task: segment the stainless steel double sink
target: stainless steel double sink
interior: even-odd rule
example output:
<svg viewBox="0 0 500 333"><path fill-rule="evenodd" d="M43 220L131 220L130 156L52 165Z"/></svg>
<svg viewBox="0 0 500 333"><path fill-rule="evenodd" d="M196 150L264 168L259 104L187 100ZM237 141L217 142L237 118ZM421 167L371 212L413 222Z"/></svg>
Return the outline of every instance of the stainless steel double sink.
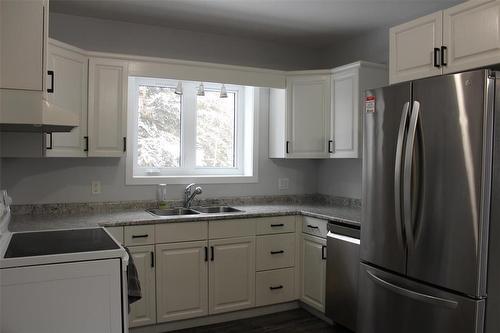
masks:
<svg viewBox="0 0 500 333"><path fill-rule="evenodd" d="M242 210L237 209L233 207L227 206L213 206L209 207L198 207L190 208L178 207L166 209L157 208L145 210L155 216L174 216L191 215L195 215L203 213L213 214L218 213L227 213L242 212Z"/></svg>

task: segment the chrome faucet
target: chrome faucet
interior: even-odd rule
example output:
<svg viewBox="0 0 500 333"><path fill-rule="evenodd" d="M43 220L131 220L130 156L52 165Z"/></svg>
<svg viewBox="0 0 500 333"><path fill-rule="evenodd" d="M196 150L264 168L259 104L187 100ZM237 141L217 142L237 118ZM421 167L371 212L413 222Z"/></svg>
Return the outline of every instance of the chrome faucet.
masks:
<svg viewBox="0 0 500 333"><path fill-rule="evenodd" d="M202 192L202 188L198 186L192 192L192 189L195 185L195 183L191 183L185 188L184 197L184 208L190 208L192 202L196 195L201 194Z"/></svg>

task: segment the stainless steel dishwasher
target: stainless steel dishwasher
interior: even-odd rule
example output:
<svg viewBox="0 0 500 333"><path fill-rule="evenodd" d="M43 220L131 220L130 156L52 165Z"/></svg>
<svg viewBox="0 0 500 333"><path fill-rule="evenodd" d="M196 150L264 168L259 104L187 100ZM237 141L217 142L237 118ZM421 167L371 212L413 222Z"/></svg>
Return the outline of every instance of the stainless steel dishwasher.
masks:
<svg viewBox="0 0 500 333"><path fill-rule="evenodd" d="M359 254L360 236L360 227L334 222L328 222L327 247L326 301L325 307L326 315L335 322L353 331L356 331L357 297L358 287Z"/></svg>

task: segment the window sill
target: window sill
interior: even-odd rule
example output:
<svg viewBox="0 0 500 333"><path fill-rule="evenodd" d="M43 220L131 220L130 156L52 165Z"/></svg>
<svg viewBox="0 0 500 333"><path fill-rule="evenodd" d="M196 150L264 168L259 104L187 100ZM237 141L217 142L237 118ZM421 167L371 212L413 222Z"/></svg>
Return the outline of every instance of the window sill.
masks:
<svg viewBox="0 0 500 333"><path fill-rule="evenodd" d="M126 182L127 185L146 185L169 184L186 184L190 183L205 184L228 184L251 183L258 183L258 177L256 176L227 175L205 176L195 175L197 176L141 176L127 177Z"/></svg>

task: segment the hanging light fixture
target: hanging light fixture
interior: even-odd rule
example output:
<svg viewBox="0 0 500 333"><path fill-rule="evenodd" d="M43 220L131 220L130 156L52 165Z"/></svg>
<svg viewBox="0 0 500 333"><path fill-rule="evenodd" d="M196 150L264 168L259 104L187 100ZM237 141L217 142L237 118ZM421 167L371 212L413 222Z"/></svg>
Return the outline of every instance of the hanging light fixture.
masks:
<svg viewBox="0 0 500 333"><path fill-rule="evenodd" d="M179 81L175 90L174 93L178 95L183 95L183 92L182 81Z"/></svg>
<svg viewBox="0 0 500 333"><path fill-rule="evenodd" d="M226 88L224 84L223 83L220 91L220 98L228 98L228 96Z"/></svg>
<svg viewBox="0 0 500 333"><path fill-rule="evenodd" d="M203 83L201 81L200 84L198 88L197 95L200 96L205 96L205 92Z"/></svg>

